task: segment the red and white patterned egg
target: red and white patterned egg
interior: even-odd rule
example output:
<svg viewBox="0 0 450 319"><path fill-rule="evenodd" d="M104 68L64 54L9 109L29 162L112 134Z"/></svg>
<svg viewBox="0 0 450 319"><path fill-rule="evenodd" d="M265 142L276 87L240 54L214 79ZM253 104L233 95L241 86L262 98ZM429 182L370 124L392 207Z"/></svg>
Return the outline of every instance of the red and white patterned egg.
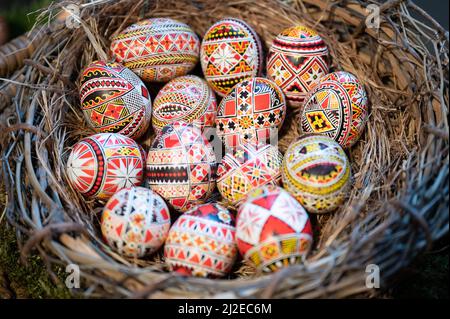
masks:
<svg viewBox="0 0 450 319"><path fill-rule="evenodd" d="M216 126L217 135L221 138L226 147L233 149L242 143L250 143L254 145L266 144L278 137L278 132L284 121L286 110L285 98L281 89L272 81L261 77L255 77L244 80L233 87L228 95L222 99L217 111Z"/></svg>
<svg viewBox="0 0 450 319"><path fill-rule="evenodd" d="M303 262L311 248L313 240L312 228L308 215L303 207L286 191L280 187L272 185L267 185L256 189L249 194L247 199L239 208L236 225L236 237L238 248L244 259L250 261L259 270L263 272L273 272L290 265Z"/></svg>
<svg viewBox="0 0 450 319"><path fill-rule="evenodd" d="M130 69L142 78L145 82L166 82L176 77L185 75L193 69L199 60L200 41L195 33L187 24L168 18L151 18L135 23L113 38L110 46L111 54L115 57L116 61L121 63Z"/></svg>
<svg viewBox="0 0 450 319"><path fill-rule="evenodd" d="M227 209L216 203L207 203L193 208L179 217L172 226L165 244L164 253L166 262L172 270L186 275L190 275L202 277L221 277L229 273L237 256L238 251L235 239L235 221L233 216Z"/></svg>
<svg viewBox="0 0 450 319"><path fill-rule="evenodd" d="M260 75L262 70L263 55L261 43L259 38L255 31L248 24L241 20L232 18L228 18L218 21L209 28L204 37L201 45L200 58L202 68L205 78L216 93L223 97L230 92L232 87L246 78Z"/></svg>
<svg viewBox="0 0 450 319"><path fill-rule="evenodd" d="M252 189L268 184L279 184L281 180L281 172L283 157L277 147L269 144L256 147L250 144L243 144L238 147L235 152L227 153L223 158L217 169L217 187L223 198L231 205L238 206Z"/></svg>
<svg viewBox="0 0 450 319"><path fill-rule="evenodd" d="M215 122L217 103L214 93L205 81L199 77L194 75L188 75L173 79L164 86L159 92L154 101L152 122L154 130L158 133L165 125L178 121L182 121L193 124L203 130L214 126Z"/></svg>
<svg viewBox="0 0 450 319"><path fill-rule="evenodd" d="M321 79L319 83L310 93L306 99L302 113L301 124L303 132L308 133L316 133L325 135L335 140L344 148L348 148L354 145L358 140L363 132L368 119L368 113L369 103L367 94L363 85L356 76L348 72L342 71L338 71L327 75Z"/></svg>
<svg viewBox="0 0 450 319"><path fill-rule="evenodd" d="M143 181L144 169L145 165L143 159L140 147L133 139L117 133L100 133L85 138L81 140L73 146L67 164L67 174L68 180L74 190L89 198L95 198L105 200L109 199L114 193L124 188L135 186L139 186Z"/></svg>
<svg viewBox="0 0 450 319"><path fill-rule="evenodd" d="M97 132L108 133L119 133L134 139L139 137L146 132L151 120L152 107L150 95L146 87L139 77L130 70L117 63L112 63L101 61L95 61L88 65L82 72L80 84L80 92L81 107L87 121Z"/></svg>
<svg viewBox="0 0 450 319"><path fill-rule="evenodd" d="M147 179L149 187L164 198L174 209L183 212L191 208L196 205L203 203L211 194L215 186L216 157L212 146L208 141L199 128L185 122L177 122L166 125L155 138L148 152L147 163Z"/></svg>
<svg viewBox="0 0 450 319"><path fill-rule="evenodd" d="M269 51L267 62L267 72L268 78L272 79L284 92L291 106L298 107L302 105L305 97L308 93L318 82L321 78L329 72L329 64L328 47L316 31L302 25L298 25L284 30L275 38Z"/></svg>
<svg viewBox="0 0 450 319"><path fill-rule="evenodd" d="M151 190L143 187L133 187L123 189L113 195L108 201L103 209L101 221L101 230L105 240L115 251L124 256L140 258L152 254L162 246L167 237L170 227L170 216L168 207L162 198L157 194Z"/></svg>

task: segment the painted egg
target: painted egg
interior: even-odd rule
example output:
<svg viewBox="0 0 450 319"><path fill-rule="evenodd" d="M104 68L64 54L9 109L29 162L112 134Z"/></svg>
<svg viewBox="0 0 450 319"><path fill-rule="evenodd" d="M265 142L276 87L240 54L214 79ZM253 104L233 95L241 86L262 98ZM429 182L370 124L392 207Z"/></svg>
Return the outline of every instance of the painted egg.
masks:
<svg viewBox="0 0 450 319"><path fill-rule="evenodd" d="M329 66L328 49L322 38L313 30L304 26L296 26L284 30L275 38L269 51L267 62L267 75L271 79L283 90L291 106L296 107L301 106L307 93L317 84L320 78L329 73Z"/></svg>
<svg viewBox="0 0 450 319"><path fill-rule="evenodd" d="M265 144L275 137L278 137L278 131L283 123L286 112L286 106L284 94L278 86L273 82L264 78L256 77L257 78L246 79L235 86L226 97L222 99L217 111L216 128L217 134L222 140L227 147L234 148L243 142L248 142L256 145Z"/></svg>
<svg viewBox="0 0 450 319"><path fill-rule="evenodd" d="M186 275L190 275L202 277L221 277L230 272L237 255L238 251L235 240L235 221L233 215L225 208L216 203L208 203L193 208L182 215L178 218L171 228L164 249L164 254L166 262L172 270Z"/></svg>
<svg viewBox="0 0 450 319"><path fill-rule="evenodd" d="M306 133L318 133L326 135L335 140L342 146L346 148L353 146L363 133L368 117L368 98L365 89L358 79L352 74L344 71L340 71L329 74L321 79L320 83L311 91L305 102L302 114L301 121L302 130Z"/></svg>
<svg viewBox="0 0 450 319"><path fill-rule="evenodd" d="M261 187L254 190L249 194L247 199L239 208L236 225L236 239L239 251L244 258L254 264L257 269L264 272L273 272L290 265L303 262L311 248L313 240L312 227L307 213L297 200L281 187L271 185Z"/></svg>
<svg viewBox="0 0 450 319"><path fill-rule="evenodd" d="M153 253L161 247L166 239L170 228L170 217L169 210L163 199L153 191L149 189L141 187L133 187L121 190L113 195L108 201L103 209L101 221L101 230L104 238L108 245L120 254L126 256L140 258Z"/></svg>
<svg viewBox="0 0 450 319"><path fill-rule="evenodd" d="M309 134L301 137L298 140L291 144L285 154L282 172L282 179L284 187L287 190L311 213L324 213L333 211L342 204L349 190L351 182L351 169L349 161L343 149L338 143L326 136Z"/></svg>
<svg viewBox="0 0 450 319"><path fill-rule="evenodd" d="M150 123L152 108L150 95L146 87L137 75L128 69L117 63L107 63L103 61L95 61L85 68L81 76L80 89L80 93L81 107L86 119L97 132L108 133L119 133L135 139L145 133Z"/></svg>
<svg viewBox="0 0 450 319"><path fill-rule="evenodd" d="M191 28L184 23L168 18L152 18L135 23L113 38L110 46L111 54L115 56L116 61L122 63L141 77L144 81L151 82L166 82L176 77L185 75L194 68L199 58L200 42L197 36Z"/></svg>
<svg viewBox="0 0 450 319"><path fill-rule="evenodd" d="M136 142L132 139L117 133L99 133L83 139L74 145L69 157L67 164L68 179L73 188L86 197L107 200L115 193L121 189L134 186L138 186L142 183L143 179L144 162L141 150Z"/></svg>
<svg viewBox="0 0 450 319"><path fill-rule="evenodd" d="M243 21L232 18L226 18L215 23L206 33L203 39L200 52L200 61L205 78L216 93L223 97L230 92L232 87L246 78L260 75L262 70L262 48L260 40L255 31L247 24Z"/></svg>
<svg viewBox="0 0 450 319"><path fill-rule="evenodd" d="M281 180L281 169L283 158L277 147L269 144L256 147L249 144L244 144L239 146L235 152L226 154L223 158L221 164L219 164L217 172L217 183L218 189L224 199L232 205L237 206L243 201L248 193L254 188L268 184L278 184Z"/></svg>
<svg viewBox="0 0 450 319"><path fill-rule="evenodd" d="M191 75L187 75L172 80L163 87L159 92L154 101L152 122L154 130L158 132L166 125L175 121L182 121L193 124L203 130L204 128L213 127L215 123L217 104L215 96L212 90L204 80L197 76Z"/></svg>
<svg viewBox="0 0 450 319"><path fill-rule="evenodd" d="M175 122L164 127L160 133L156 136L148 153L147 162L147 179L149 187L164 198L175 209L182 212L187 210L196 205L203 203L211 194L215 186L215 179L216 159L214 151L211 145L202 133L200 129L184 122Z"/></svg>

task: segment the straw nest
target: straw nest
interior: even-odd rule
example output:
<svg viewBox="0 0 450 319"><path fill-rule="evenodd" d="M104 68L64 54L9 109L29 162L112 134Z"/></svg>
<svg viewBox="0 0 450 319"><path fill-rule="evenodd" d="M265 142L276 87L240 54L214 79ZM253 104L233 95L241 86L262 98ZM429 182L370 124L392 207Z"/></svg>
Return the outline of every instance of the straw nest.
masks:
<svg viewBox="0 0 450 319"><path fill-rule="evenodd" d="M81 24L77 29L75 20L55 18L68 3L53 5L41 14L41 20L54 21L41 25L12 51L23 55L11 60L1 59L0 71L10 76L0 86L2 177L7 197L5 208L7 220L15 226L23 261L33 248L40 253L51 271L53 264L78 264L82 272L84 294L94 296L171 298L202 297L283 297L294 298L366 296L382 291L366 287L366 265L375 264L380 268L381 288L386 287L397 272L436 240L448 232L449 170L448 145L448 33L428 15L410 1L370 2L380 6L380 29L366 27L367 3L355 1L300 0L279 2L275 0L226 1L178 0L150 1L98 1L80 3ZM210 25L221 18L230 16L243 19L255 28L267 49L276 35L285 28L300 23L316 29L328 44L332 58L332 70L345 70L353 73L365 84L371 103L370 118L362 139L348 152L354 174L353 185L346 204L332 214L311 217L316 231L315 245L305 264L290 267L271 275L259 276L251 267L239 262L230 278L218 280L183 277L166 271L160 254L148 260L129 260L116 255L102 242L98 227L99 203L85 200L68 187L65 165L72 144L92 132L84 121L80 110L76 84L81 69L92 60L106 58L111 36L144 17L170 17L188 23L201 37ZM283 153L291 141L299 136L296 109L290 109L291 113L282 130L280 148Z"/></svg>

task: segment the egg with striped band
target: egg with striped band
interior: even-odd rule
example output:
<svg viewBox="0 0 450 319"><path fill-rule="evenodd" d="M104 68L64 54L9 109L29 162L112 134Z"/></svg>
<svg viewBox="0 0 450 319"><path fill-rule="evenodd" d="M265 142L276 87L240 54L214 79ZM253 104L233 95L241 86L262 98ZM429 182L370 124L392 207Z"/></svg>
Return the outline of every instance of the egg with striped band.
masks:
<svg viewBox="0 0 450 319"><path fill-rule="evenodd" d="M118 133L100 133L85 138L76 143L73 147L67 162L67 174L68 180L73 189L88 198L93 198L105 200L109 199L114 193L124 188L135 186L139 186L143 180L143 171L145 166L141 149L134 140Z"/></svg>
<svg viewBox="0 0 450 319"><path fill-rule="evenodd" d="M167 83L159 92L154 101L152 122L155 132L159 133L162 128L166 125L178 121L183 121L194 125L202 130L213 127L215 123L217 104L214 93L205 81L199 77L194 75L189 75L176 78Z"/></svg>
<svg viewBox="0 0 450 319"><path fill-rule="evenodd" d="M133 71L146 82L166 82L176 77L185 75L193 69L199 60L200 41L195 33L187 24L168 18L153 18L140 21L130 26L120 33L112 38L110 50L116 61L121 63Z"/></svg>
<svg viewBox="0 0 450 319"><path fill-rule="evenodd" d="M79 91L80 95L81 107L87 121L98 133L119 133L134 139L138 138L146 132L149 126L152 112L152 107L150 95L146 87L139 77L131 71L118 63L99 61L95 61L88 65L82 72Z"/></svg>
<svg viewBox="0 0 450 319"><path fill-rule="evenodd" d="M211 194L215 187L216 159L213 148L199 128L185 122L177 121L165 126L155 138L148 152L147 161L147 181L150 188L160 195L176 210L183 212L197 205L205 202Z"/></svg>
<svg viewBox="0 0 450 319"><path fill-rule="evenodd" d="M344 148L348 148L354 145L361 136L368 120L368 98L364 87L357 77L348 72L342 71L331 73L322 78L315 88L311 91L305 102L301 118L301 123L302 131L306 133L317 133L326 135L335 140Z"/></svg>

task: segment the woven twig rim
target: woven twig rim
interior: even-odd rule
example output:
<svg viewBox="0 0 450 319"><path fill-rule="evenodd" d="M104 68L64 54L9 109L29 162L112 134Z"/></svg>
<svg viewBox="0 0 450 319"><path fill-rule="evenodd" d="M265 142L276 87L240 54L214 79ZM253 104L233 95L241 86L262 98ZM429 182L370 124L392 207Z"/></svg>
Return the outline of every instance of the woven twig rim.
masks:
<svg viewBox="0 0 450 319"><path fill-rule="evenodd" d="M207 297L244 298L248 297L305 298L325 297L340 298L356 295L376 295L378 291L366 287L366 265L375 264L380 267L381 287L386 287L392 277L435 240L448 233L448 33L411 1L370 2L379 5L381 22L380 29L366 28L366 18L369 14L364 3L357 1L304 0L279 2L275 0L231 1L116 1L105 1L79 5L82 22L80 28L69 28L63 23L53 23L40 30L40 44L25 65L14 72L11 78L20 79L2 116L1 144L2 158L2 177L8 197L5 216L16 228L23 258L34 248L41 254L51 273L51 264L75 263L80 266L84 280L84 292L87 296L172 298ZM230 278L218 280L184 277L165 271L160 255L151 260L129 261L113 253L101 240L97 229L99 204L85 201L68 187L65 165L70 147L82 137L92 133L84 121L78 106L76 82L80 71L90 61L105 56L111 36L142 17L166 16L186 22L200 35L219 18L231 16L243 19L255 28L267 48L276 34L286 27L301 23L316 29L328 43L333 61L332 69L352 72L365 84L371 103L370 118L363 137L348 153L355 173L351 192L345 205L333 214L312 217L316 230L315 246L306 263L284 269L272 275L259 276L250 265L240 264ZM284 152L291 141L299 136L298 123L294 120L298 111L293 109L281 133L280 149ZM59 11L67 2L53 5L41 15L43 19Z"/></svg>

